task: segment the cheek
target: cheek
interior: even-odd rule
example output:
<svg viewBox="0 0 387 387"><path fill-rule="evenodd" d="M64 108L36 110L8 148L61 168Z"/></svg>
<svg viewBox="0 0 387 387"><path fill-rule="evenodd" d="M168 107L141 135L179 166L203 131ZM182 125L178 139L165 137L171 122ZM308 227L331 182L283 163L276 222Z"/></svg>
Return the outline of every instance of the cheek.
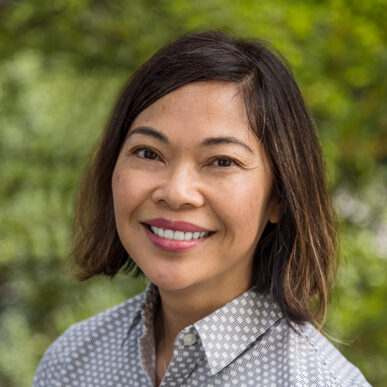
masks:
<svg viewBox="0 0 387 387"><path fill-rule="evenodd" d="M134 174L124 170L115 170L113 174L112 181L112 190L113 194L114 208L116 213L116 217L121 215L121 213L131 209L136 206L142 196L144 195L141 189L143 186L138 180Z"/></svg>
<svg viewBox="0 0 387 387"><path fill-rule="evenodd" d="M253 233L255 235L257 229L261 230L266 223L267 213L267 197L266 186L255 184L251 184L251 180L244 182L240 182L227 187L222 187L217 191L216 210L224 223L229 232L231 231L236 234L240 235L245 233L245 235Z"/></svg>
<svg viewBox="0 0 387 387"><path fill-rule="evenodd" d="M130 186L130 183L128 186L128 180L124 173L115 170L113 174L112 181L112 188L113 198L115 210L118 210L122 205L125 201L124 198L127 197Z"/></svg>

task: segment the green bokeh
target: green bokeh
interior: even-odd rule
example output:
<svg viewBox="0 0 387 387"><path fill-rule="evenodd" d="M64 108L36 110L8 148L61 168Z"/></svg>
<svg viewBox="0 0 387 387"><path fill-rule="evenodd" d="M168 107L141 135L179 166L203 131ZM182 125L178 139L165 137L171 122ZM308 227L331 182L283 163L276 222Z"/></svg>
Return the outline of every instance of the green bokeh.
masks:
<svg viewBox="0 0 387 387"><path fill-rule="evenodd" d="M144 282L120 274L114 281L102 278L79 284L64 272L64 260L70 249L70 233L76 190L88 152L101 133L117 95L131 72L165 43L184 33L216 28L243 36L254 36L269 40L288 59L318 126L329 168L330 180L337 208L342 218L341 268L331 303L326 331L348 344L337 344L345 355L361 369L373 385L382 386L387 377L387 302L387 208L387 116L386 105L387 31L385 25L387 10L387 0L349 1L170 0L119 1L93 0L0 1L0 385L6 387L29 386L38 362L48 344L71 324L125 300L144 288Z"/></svg>

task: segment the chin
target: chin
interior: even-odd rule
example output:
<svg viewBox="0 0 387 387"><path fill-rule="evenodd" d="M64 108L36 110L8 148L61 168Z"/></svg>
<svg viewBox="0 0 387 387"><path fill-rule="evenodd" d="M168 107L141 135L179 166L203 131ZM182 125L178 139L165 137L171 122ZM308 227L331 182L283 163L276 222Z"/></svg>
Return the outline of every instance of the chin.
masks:
<svg viewBox="0 0 387 387"><path fill-rule="evenodd" d="M190 284L186 283L188 282L178 278L167 278L169 279L164 278L160 279L161 278L156 278L153 280L149 278L157 287L166 291L176 291L184 289L190 286Z"/></svg>
<svg viewBox="0 0 387 387"><path fill-rule="evenodd" d="M178 273L171 271L164 273L153 273L147 277L150 281L156 285L157 287L166 291L176 291L184 289L192 285L192 278L187 278L185 274L178 274Z"/></svg>

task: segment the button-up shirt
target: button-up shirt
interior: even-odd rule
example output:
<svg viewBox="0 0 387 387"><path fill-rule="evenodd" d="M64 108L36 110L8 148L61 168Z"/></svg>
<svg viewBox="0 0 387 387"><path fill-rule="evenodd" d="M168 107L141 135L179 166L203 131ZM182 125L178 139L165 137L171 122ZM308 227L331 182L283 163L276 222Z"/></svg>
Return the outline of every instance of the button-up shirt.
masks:
<svg viewBox="0 0 387 387"><path fill-rule="evenodd" d="M161 387L188 386L339 386L369 386L360 371L343 357L329 341L309 323L298 325L287 322L277 305L269 295L259 293L253 288L201 320L183 329L175 339L173 357L161 383ZM158 288L151 283L145 292L113 308L72 326L49 347L41 361L34 379L33 387L43 386L52 387L59 386L146 387L155 385L155 347L153 323L159 300Z"/></svg>

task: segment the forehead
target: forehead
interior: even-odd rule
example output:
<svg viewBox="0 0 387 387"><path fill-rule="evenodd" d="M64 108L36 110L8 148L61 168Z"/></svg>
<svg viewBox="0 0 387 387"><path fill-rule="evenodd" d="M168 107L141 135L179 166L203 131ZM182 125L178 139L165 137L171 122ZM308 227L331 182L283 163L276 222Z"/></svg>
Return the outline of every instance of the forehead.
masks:
<svg viewBox="0 0 387 387"><path fill-rule="evenodd" d="M202 137L231 135L238 136L246 141L257 141L256 136L249 127L244 104L238 85L230 82L216 81L204 81L187 84L173 91L159 99L139 114L131 126L131 130L137 126L142 125L150 126L175 137L180 133L185 136Z"/></svg>

